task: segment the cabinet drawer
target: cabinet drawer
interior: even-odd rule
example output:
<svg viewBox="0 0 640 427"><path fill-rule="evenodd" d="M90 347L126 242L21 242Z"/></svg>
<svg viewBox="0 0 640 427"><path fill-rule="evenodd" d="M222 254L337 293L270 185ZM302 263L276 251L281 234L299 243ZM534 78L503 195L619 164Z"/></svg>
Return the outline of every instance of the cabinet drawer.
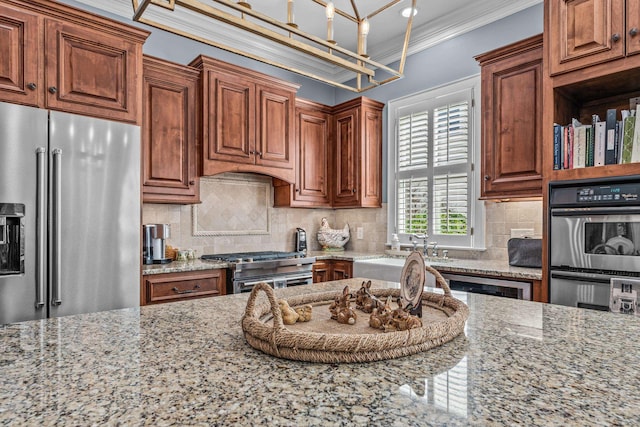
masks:
<svg viewBox="0 0 640 427"><path fill-rule="evenodd" d="M210 296L224 295L224 272L216 270L212 272L194 274L188 273L175 273L152 276L145 277L146 295L146 303L156 303L177 300Z"/></svg>

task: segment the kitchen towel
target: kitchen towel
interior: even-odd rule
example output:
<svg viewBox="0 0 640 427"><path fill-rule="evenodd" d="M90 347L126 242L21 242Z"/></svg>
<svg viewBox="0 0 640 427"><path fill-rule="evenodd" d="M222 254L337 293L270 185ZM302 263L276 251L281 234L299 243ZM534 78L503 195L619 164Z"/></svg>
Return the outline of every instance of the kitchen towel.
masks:
<svg viewBox="0 0 640 427"><path fill-rule="evenodd" d="M509 266L530 267L540 268L542 264L542 239L524 238L511 238L508 242L508 246Z"/></svg>

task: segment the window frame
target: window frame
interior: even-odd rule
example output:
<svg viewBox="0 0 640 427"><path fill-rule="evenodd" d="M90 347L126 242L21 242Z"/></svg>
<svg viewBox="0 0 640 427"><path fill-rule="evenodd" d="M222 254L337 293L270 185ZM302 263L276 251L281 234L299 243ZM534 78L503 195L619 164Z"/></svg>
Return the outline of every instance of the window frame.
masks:
<svg viewBox="0 0 640 427"><path fill-rule="evenodd" d="M433 236L430 232L428 242L438 241L438 247L445 248L467 250L485 250L484 213L484 203L479 199L480 191L480 149L481 143L480 120L481 116L480 107L480 94L481 80L479 74L405 96L388 102L388 137L387 200L387 242L391 242L393 234L398 234L402 245L411 245L408 234L400 234L397 230L397 199L399 179L398 162L398 126L400 117L425 110L425 105L431 104L439 98L461 93L467 93L471 100L469 122L470 143L467 167L470 184L469 205L470 219L467 224L469 232L466 236L453 236L441 235ZM433 194L434 182L430 179L429 192L430 215L433 211ZM429 153L430 159L433 154L432 128L430 131L430 142ZM436 175L432 166L429 171L430 178ZM434 220L430 217L429 230L433 229Z"/></svg>

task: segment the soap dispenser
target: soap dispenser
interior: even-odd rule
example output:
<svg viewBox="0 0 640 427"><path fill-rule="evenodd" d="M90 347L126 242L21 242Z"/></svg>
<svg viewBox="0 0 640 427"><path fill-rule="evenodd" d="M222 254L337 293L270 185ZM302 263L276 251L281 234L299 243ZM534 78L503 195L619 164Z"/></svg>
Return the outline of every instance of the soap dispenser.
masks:
<svg viewBox="0 0 640 427"><path fill-rule="evenodd" d="M392 237L391 249L394 251L400 251L400 242L397 234L393 234Z"/></svg>

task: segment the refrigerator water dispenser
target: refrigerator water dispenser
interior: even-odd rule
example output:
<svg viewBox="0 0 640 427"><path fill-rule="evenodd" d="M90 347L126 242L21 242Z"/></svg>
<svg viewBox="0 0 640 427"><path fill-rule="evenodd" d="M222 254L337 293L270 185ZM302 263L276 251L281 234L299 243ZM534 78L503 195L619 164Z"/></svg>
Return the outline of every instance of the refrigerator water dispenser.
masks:
<svg viewBox="0 0 640 427"><path fill-rule="evenodd" d="M4 203L0 203L0 276L15 275L24 273L24 216L25 208L24 204Z"/></svg>

